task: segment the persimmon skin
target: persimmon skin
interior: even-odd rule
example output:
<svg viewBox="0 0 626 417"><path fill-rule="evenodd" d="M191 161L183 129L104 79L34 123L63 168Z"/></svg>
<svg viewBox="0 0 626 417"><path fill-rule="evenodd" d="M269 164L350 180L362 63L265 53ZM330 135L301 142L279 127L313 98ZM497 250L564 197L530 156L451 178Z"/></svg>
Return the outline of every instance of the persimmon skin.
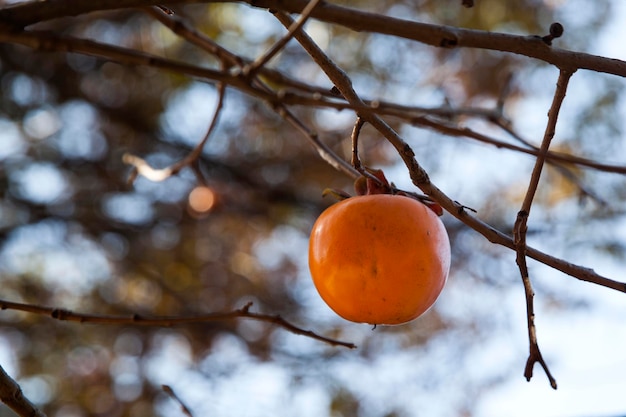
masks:
<svg viewBox="0 0 626 417"><path fill-rule="evenodd" d="M312 229L309 245L309 267L315 286L323 300L340 316L353 322L394 325L408 322L418 317L432 306L441 292L447 280L450 264L450 243L444 226L436 214L424 204L406 196L383 194L350 197L329 207L319 216Z"/></svg>

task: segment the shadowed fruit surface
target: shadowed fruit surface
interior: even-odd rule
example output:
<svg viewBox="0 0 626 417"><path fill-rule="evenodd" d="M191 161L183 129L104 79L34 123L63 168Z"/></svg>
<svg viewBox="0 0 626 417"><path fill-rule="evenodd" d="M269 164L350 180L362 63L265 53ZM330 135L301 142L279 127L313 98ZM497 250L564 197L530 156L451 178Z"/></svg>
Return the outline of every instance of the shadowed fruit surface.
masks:
<svg viewBox="0 0 626 417"><path fill-rule="evenodd" d="M350 321L374 324L402 324L417 318L433 305L445 285L450 265L450 246L446 230L437 215L423 204L411 198L399 195L378 194L352 197L331 206L322 213L313 226L309 246L309 267L315 285L323 300L340 316Z"/></svg>

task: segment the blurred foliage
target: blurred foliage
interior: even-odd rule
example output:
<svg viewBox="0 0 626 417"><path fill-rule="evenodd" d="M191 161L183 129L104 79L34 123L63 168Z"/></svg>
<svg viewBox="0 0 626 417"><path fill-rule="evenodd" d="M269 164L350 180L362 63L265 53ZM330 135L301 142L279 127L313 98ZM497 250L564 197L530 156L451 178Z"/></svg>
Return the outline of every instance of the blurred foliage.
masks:
<svg viewBox="0 0 626 417"><path fill-rule="evenodd" d="M159 385L167 383L200 415L231 415L225 411L237 405L225 393L251 403L242 415L276 415L265 407L264 398L272 383L287 390L284 416L307 407L306 394L319 400L313 409L330 416L412 416L406 390L419 399L452 382L473 387L450 395L449 406L457 415L472 415L474 397L502 379L511 364L505 361L481 379L460 376L468 365L466 353L488 341L487 335L506 325L506 317L494 317L501 292L517 284L516 272L503 252L445 216L452 243L454 262L447 302L411 325L376 329L344 322L324 307L312 288L306 267L307 234L316 216L331 202L320 198L324 187L349 189L351 181L328 166L296 131L265 105L233 90L227 90L224 113L201 158L198 169L216 201L206 213L192 209L189 196L201 184L191 168L157 184L140 177L128 183L130 168L121 161L124 154L138 155L157 168L167 167L187 155L207 130L217 98L214 86L153 68L126 66L76 54L39 52L8 44L0 44L0 190L0 273L2 298L96 314L187 315L234 310L254 301L253 311L278 314L301 327L360 345L356 352L324 345L266 324L236 320L164 329L132 326L107 326L57 322L28 314L4 311L0 318L1 363L15 374L28 396L52 416L125 416L176 415L178 407ZM306 27L353 80L363 95L411 105L493 106L501 98L515 125L525 126L524 99L537 99L536 113L543 117L547 108L545 66L514 56L479 50L440 51L397 39L354 32L312 21ZM484 30L543 35L551 22L561 19L567 30L562 45L585 50L610 10L608 2L599 2L582 18L573 19L562 1L515 1L478 0L472 9L461 7L460 2L386 0L382 2L343 2L351 6L415 20ZM409 129L406 138L436 179L447 185L451 195L460 195L488 221L507 233L529 171L523 169L511 182L487 181L471 166L463 154L475 145ZM141 10L121 10L44 23L39 27L70 35L146 51L174 59L219 69L219 61L174 35ZM254 59L280 37L284 30L264 11L231 3L187 6L174 9L198 30L243 57ZM614 112L622 88L607 80L595 86L589 100L570 110L572 124L560 149L610 159L618 145L612 139L622 134L621 117ZM348 158L352 114L298 107L296 114L342 157ZM294 41L270 65L308 83L330 87L325 78ZM363 132L363 159L368 165L388 167L401 187L408 184L405 172L394 167L399 157L367 127ZM546 175L553 187L540 196L546 208L567 204L581 197L578 186L551 170ZM380 369L389 385L368 399L355 377ZM410 381L382 372L400 366L389 355L414 363ZM598 248L624 256L623 242L599 239ZM587 214L600 222L606 213L592 204ZM626 188L606 182L623 203ZM531 129L520 132L535 144L541 138ZM597 175L573 168L581 182ZM501 150L481 148L475 155L500 155ZM481 292L480 303L466 298L467 291ZM280 375L286 382L277 382L266 375ZM438 353L437 346L448 347L449 353ZM462 168L474 174L461 177ZM527 156L513 155L528 164Z"/></svg>

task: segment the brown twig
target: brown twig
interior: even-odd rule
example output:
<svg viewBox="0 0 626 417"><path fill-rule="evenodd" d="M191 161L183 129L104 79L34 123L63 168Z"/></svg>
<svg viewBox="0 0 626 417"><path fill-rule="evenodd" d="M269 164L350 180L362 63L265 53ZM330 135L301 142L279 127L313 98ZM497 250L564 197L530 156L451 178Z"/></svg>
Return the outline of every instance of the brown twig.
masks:
<svg viewBox="0 0 626 417"><path fill-rule="evenodd" d="M470 128L457 126L440 120L436 121L430 118L423 116L402 116L395 114L391 115L403 118L415 126L426 127L444 134L451 136L464 137L495 146L495 147L522 153L533 156L537 156L540 151L532 146L520 146L497 139L478 132ZM599 171L624 175L626 174L626 165L618 165L606 164L593 160L574 155L566 154L549 150L545 158L551 162L572 164L592 169ZM384 111L380 114L390 114ZM507 133L511 134L511 130L507 130Z"/></svg>
<svg viewBox="0 0 626 417"><path fill-rule="evenodd" d="M317 133L312 131L293 114L282 102L282 94L276 94L258 77L243 76L244 69L248 61L224 48L203 34L197 31L183 20L173 16L167 16L155 9L146 9L150 14L175 33L190 42L217 57L225 67L237 67L242 75L241 80L249 84L253 91L262 92L256 96L262 99L283 118L305 136L324 160L336 169L354 178L358 176L357 172L346 162L321 141ZM255 72L264 76L269 76L274 81L278 80L287 81L293 88L299 88L306 84L294 82L287 77L283 77L279 72L269 70L264 67L258 67ZM322 95L312 87L305 87L304 90L308 92L315 91L315 95L321 97Z"/></svg>
<svg viewBox="0 0 626 417"><path fill-rule="evenodd" d="M554 136L559 113L561 106L566 94L568 83L573 71L561 68L552 103L548 113L548 119L542 143L531 176L530 182L523 202L514 225L514 237L516 248L516 262L519 268L525 291L527 314L527 321L530 351L524 374L528 381L532 378L534 364L539 363L543 368L553 388L557 388L556 381L550 372L541 354L537 340L534 307L534 295L526 260L526 241L527 223L534 197L536 193L548 150Z"/></svg>
<svg viewBox="0 0 626 417"><path fill-rule="evenodd" d="M136 178L137 174L141 175L150 180L157 182L162 181L173 175L176 175L181 169L194 165L198 160L202 153L203 149L215 128L223 107L225 92L225 88L223 84L219 84L218 89L218 101L209 128L202 139L186 157L166 168L156 169L152 167L143 159L137 156L128 153L124 154L122 158L123 162L133 167L133 171L130 175L131 182Z"/></svg>
<svg viewBox="0 0 626 417"><path fill-rule="evenodd" d="M163 384L162 387L163 391L167 394L175 401L179 404L183 413L184 414L189 417L193 417L193 415L191 411L169 385L168 385Z"/></svg>
<svg viewBox="0 0 626 417"><path fill-rule="evenodd" d="M382 187L388 188L390 192L397 192L402 191L390 186L389 184L385 184L365 166L362 164L359 153L359 142L360 134L365 122L360 116L357 116L351 135L351 145L352 149L351 164L360 175L373 181ZM425 196L419 195L415 193L406 193L409 195L423 202L430 200Z"/></svg>
<svg viewBox="0 0 626 417"><path fill-rule="evenodd" d="M302 11L300 17L288 29L287 33L280 38L275 44L262 55L253 62L245 66L242 71L243 71L244 76L251 77L260 68L270 61L277 53L281 51L292 38L296 31L298 31L306 22L310 15L320 2L322 0L311 0Z"/></svg>
<svg viewBox="0 0 626 417"><path fill-rule="evenodd" d="M363 175L363 171L358 151L358 142L361 130L365 123L361 117L357 117L352 132L351 136L352 148L352 152L351 165L358 171Z"/></svg>
<svg viewBox="0 0 626 417"><path fill-rule="evenodd" d="M363 102L359 104L324 100L319 88L300 83L265 68L260 69L261 73L273 82L284 83L292 87L314 95L309 97L283 91L275 93L266 89L256 89L246 80L223 71L218 71L173 61L133 50L86 40L59 36L49 32L38 31L22 32L0 32L0 41L18 43L35 49L73 52L94 56L127 65L145 65L204 79L226 84L263 100L274 106L292 104L311 105L339 109L352 109L361 114L390 115L400 117L415 125L426 126L449 135L467 137L503 148L534 155L537 151L497 140L471 130L432 120L412 113L426 113L443 116L457 114L475 115L485 117L491 113L481 109L457 109L409 107L380 102ZM219 59L227 59L230 65L244 65L242 59L221 48L215 48L215 43L208 39L203 39L184 25L174 16L167 16L158 9L154 14L161 17L162 21L170 21L168 26L178 33L184 33L186 39L193 40L197 45L212 51ZM606 172L626 174L626 166L605 164L573 155L567 155L556 152L549 152L548 157L552 160L575 164ZM356 174L350 170L349 164L342 164L329 149L312 141L322 157L338 169L352 176ZM158 173L157 178L168 173Z"/></svg>
<svg viewBox="0 0 626 417"><path fill-rule="evenodd" d="M591 198L603 206L607 206L608 202L597 194L597 193L582 183L581 179L576 176L576 174L563 163L554 159L552 153L548 150L545 156L546 158L546 163L548 163L565 178L576 186L583 195ZM511 127L507 121L500 119L495 119L491 122L506 132L513 138L536 152L537 156L540 151L540 149L525 139ZM621 167L615 167L625 172L626 174L626 166Z"/></svg>
<svg viewBox="0 0 626 417"><path fill-rule="evenodd" d="M0 310L15 310L50 317L55 320L106 325L128 325L158 327L168 327L187 324L196 324L237 319L249 319L273 324L283 328L293 333L307 337L335 346L341 346L349 348L356 348L355 344L321 336L312 331L303 329L287 321L279 315L270 315L252 312L250 310L252 302L239 309L227 312L222 312L191 316L152 317L135 314L128 316L87 314L73 312L69 310L8 301L0 299Z"/></svg>
<svg viewBox="0 0 626 417"><path fill-rule="evenodd" d="M452 108L448 106L440 107L403 106L398 104L375 100L365 101L362 105L333 100L322 97L300 95L292 91L279 93L283 104L321 107L339 110L352 110L360 114L369 113L381 116L394 116L415 126L425 127L450 136L459 137L465 137L501 148L534 156L538 155L538 149L526 141L522 142L527 146L520 146L491 137L466 127L462 127L440 119L458 116L479 117L497 125L517 140L519 136L497 118L501 117L494 110L475 108ZM555 163L559 162L577 165L599 171L626 175L626 165L618 165L608 164L578 156L553 151L549 151L546 156L548 160ZM440 118L432 118L427 116L440 116Z"/></svg>
<svg viewBox="0 0 626 417"><path fill-rule="evenodd" d="M18 415L24 417L45 417L45 414L41 411L29 400L25 397L18 383L9 376L4 369L0 365L0 400L10 408Z"/></svg>
<svg viewBox="0 0 626 417"><path fill-rule="evenodd" d="M323 97L305 96L290 92L279 92L283 104L321 107L339 110L352 110L360 114L369 113L381 116L393 116L419 127L425 127L450 136L459 137L464 137L505 149L534 156L538 154L539 149L524 141L525 146L520 146L485 135L470 128L458 126L440 118L432 118L427 116L440 116L444 118L459 116L478 117L494 123L518 140L519 136L509 128L499 122L494 111L488 109L466 108L405 106L376 100L366 101L361 105L328 99ZM546 157L550 161L556 163L560 162L577 165L595 170L623 175L626 175L626 165L618 165L608 164L577 156L553 151L549 151Z"/></svg>
<svg viewBox="0 0 626 417"><path fill-rule="evenodd" d="M626 77L626 62L614 59L552 47L546 44L540 36L523 36L430 24L406 20L363 11L324 2L323 7L315 7L310 16L324 22L338 24L359 32L378 33L412 40L436 47L485 49L517 54L540 60L559 67L570 67L606 73ZM0 9L0 28L5 27L12 30L55 18L80 15L94 11L158 5L163 0L64 0L51 2L26 2ZM310 0L242 0L254 7L294 13L300 13L307 5ZM187 3L190 0L168 0L168 5ZM205 3L230 1L234 2L239 0L201 0Z"/></svg>
<svg viewBox="0 0 626 417"><path fill-rule="evenodd" d="M185 20L176 15L168 15L163 13L158 9L149 7L141 9L149 14L176 34L207 52L212 54L228 67L238 67L241 69L253 62L231 52L203 34L198 31ZM279 86L284 89L289 89L303 93L307 93L318 97L331 96L331 93L326 89L308 84L288 76L276 70L265 67L260 67L256 72L264 78Z"/></svg>

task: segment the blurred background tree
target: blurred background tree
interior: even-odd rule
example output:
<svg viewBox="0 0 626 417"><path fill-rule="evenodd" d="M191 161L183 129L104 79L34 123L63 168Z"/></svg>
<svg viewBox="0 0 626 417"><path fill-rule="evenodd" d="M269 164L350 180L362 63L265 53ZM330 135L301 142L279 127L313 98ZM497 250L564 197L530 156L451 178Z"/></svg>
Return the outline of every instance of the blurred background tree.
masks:
<svg viewBox="0 0 626 417"><path fill-rule="evenodd" d="M255 60L286 33L282 25L265 9L229 2L167 5L171 10L124 8L38 21L26 30L38 31L41 51L15 41L11 9L24 4L0 0L0 86L0 182L0 275L3 300L99 315L186 316L235 311L253 302L250 311L279 316L300 328L359 346L352 350L293 334L281 326L242 318L168 327L160 326L79 324L9 309L0 314L0 364L19 382L27 397L51 417L181 415L179 400L194 415L348 416L487 415L485 403L501 384L520 376L526 353L523 290L512 251L492 244L448 214L443 217L452 242L453 264L448 286L435 308L410 325L377 328L341 321L321 302L311 283L306 264L308 234L315 218L331 201L320 196L324 187L350 189L353 179L328 164L306 138L271 105L239 88L218 89L214 81L153 65L129 65L130 60L103 59L43 42L48 33L126 48L220 72L226 61L190 42L189 35L202 34L238 58ZM310 17L304 29L349 76L361 97L400 107L403 116L386 119L410 145L436 185L497 229L510 234L535 158L478 141L467 130L517 146L540 144L558 70L543 62L508 53L468 48L442 49L391 36L354 31ZM626 251L625 185L619 169L624 163L622 79L581 70L573 77L553 149L603 162L603 170L569 162L550 166L545 173L530 224L528 241L545 251L610 274L622 269ZM619 10L613 2L477 0L471 9L456 2L390 0L375 2L342 2L346 7L416 21L485 31L545 36L552 21L562 21L567 33L555 43L560 48L608 55L619 39L610 33ZM540 312L555 317L598 311L596 306L624 304L611 290L581 283L533 262ZM354 112L304 104L287 106L296 119L343 160L349 161ZM331 82L293 39L266 66L289 78L284 86L268 73L261 74L271 88L295 89L289 80L298 80L312 90L311 101L331 96ZM370 166L382 168L399 188L415 190L395 150L368 125L362 132L361 158ZM126 161L143 161L155 171L183 161L201 142L223 97L222 111L198 159L162 181L152 181ZM569 347L547 337L548 357L555 365ZM192 32L175 33L162 23L171 18ZM453 130L424 129L423 116ZM604 319L619 310L604 310Z"/></svg>

